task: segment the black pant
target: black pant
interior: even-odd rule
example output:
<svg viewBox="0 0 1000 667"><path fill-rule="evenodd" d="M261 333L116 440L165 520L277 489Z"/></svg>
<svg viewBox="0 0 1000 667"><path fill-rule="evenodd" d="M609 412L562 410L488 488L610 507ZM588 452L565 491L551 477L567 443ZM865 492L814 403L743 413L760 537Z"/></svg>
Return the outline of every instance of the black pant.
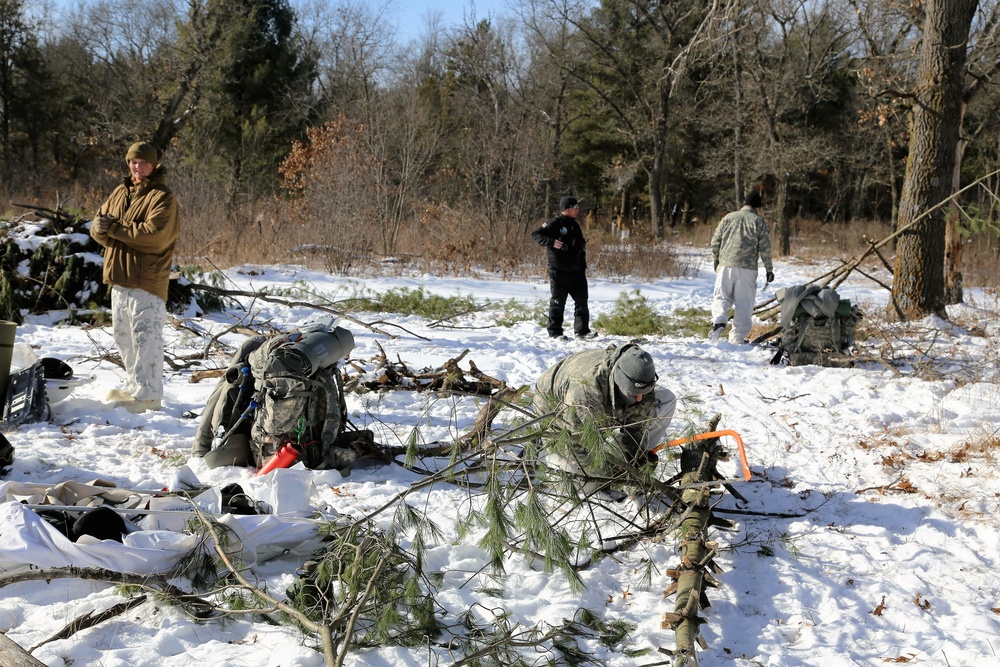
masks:
<svg viewBox="0 0 1000 667"><path fill-rule="evenodd" d="M574 304L574 334L579 335L584 335L589 333L588 287L585 272L581 271L560 271L549 269L549 276L551 295L549 306L547 332L552 337L563 335L563 322L567 296L572 297Z"/></svg>

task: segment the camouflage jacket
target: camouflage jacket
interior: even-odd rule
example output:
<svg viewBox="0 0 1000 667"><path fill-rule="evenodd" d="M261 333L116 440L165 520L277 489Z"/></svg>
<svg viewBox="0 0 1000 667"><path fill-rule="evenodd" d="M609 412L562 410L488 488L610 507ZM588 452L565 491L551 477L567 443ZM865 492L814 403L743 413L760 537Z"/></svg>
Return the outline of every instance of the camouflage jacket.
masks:
<svg viewBox="0 0 1000 667"><path fill-rule="evenodd" d="M766 271L773 271L770 236L766 223L751 206L747 205L737 211L730 213L721 220L712 237L711 246L716 270L720 266L724 266L754 270L758 270L758 256L763 263Z"/></svg>
<svg viewBox="0 0 1000 667"><path fill-rule="evenodd" d="M573 354L560 361L540 376L535 385L534 405L540 415L559 410L558 423L572 434L579 435L589 422L611 436L629 458L648 448L648 428L653 418L655 406L652 392L640 402L629 406L620 404L616 399L611 372L615 362L630 344L611 346L604 350L588 350Z"/></svg>

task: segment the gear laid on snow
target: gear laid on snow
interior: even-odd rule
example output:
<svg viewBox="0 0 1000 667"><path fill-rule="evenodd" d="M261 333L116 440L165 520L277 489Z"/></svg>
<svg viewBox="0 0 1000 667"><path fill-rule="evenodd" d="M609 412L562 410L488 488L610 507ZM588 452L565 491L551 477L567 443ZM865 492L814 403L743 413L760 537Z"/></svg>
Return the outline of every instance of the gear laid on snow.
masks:
<svg viewBox="0 0 1000 667"><path fill-rule="evenodd" d="M833 288L810 285L779 289L775 296L781 303L780 325L781 337L778 350L770 361L777 365L785 357L792 366L808 364L840 367L853 365L850 355L861 313L848 299L842 299Z"/></svg>

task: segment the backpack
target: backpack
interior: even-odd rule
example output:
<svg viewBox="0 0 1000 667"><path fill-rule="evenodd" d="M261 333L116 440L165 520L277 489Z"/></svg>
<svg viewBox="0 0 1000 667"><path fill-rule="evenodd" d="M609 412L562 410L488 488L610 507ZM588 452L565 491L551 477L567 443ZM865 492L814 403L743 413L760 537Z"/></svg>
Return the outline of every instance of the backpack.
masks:
<svg viewBox="0 0 1000 667"><path fill-rule="evenodd" d="M853 367L853 361L850 357L855 338L857 325L862 313L847 299L841 299L835 290L829 287L806 286L779 290L776 297L782 302L781 319L782 326L779 347L771 361L773 365L786 358L791 366L811 364L832 367Z"/></svg>
<svg viewBox="0 0 1000 667"><path fill-rule="evenodd" d="M347 411L338 361L354 348L353 334L340 326L321 330L283 334L269 338L257 336L247 340L234 357L206 407L195 448L201 450L210 466L250 464L260 468L285 444L292 443L301 450L297 458L309 469L337 469L344 473L351 468L356 456L344 431L347 421Z"/></svg>

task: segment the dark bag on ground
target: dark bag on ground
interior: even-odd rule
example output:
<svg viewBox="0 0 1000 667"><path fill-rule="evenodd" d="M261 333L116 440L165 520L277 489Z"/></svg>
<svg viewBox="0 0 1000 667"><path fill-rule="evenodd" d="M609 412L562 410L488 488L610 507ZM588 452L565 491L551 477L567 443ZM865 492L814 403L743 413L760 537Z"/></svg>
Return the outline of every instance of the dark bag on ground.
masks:
<svg viewBox="0 0 1000 667"><path fill-rule="evenodd" d="M13 465L15 451L13 446L1 432L0 434L0 475L4 474L9 467Z"/></svg>
<svg viewBox="0 0 1000 667"><path fill-rule="evenodd" d="M51 410L46 396L45 381L46 376L42 359L9 375L6 395L0 413L0 430L6 431L25 423L34 423L48 420L51 416Z"/></svg>
<svg viewBox="0 0 1000 667"><path fill-rule="evenodd" d="M777 291L776 295L781 304L781 334L779 349L771 360L771 364L777 364L785 357L792 366L811 364L832 367L849 367L854 365L851 356L855 338L857 325L862 313L847 299L842 299L833 288L811 285L786 288Z"/></svg>
<svg viewBox="0 0 1000 667"><path fill-rule="evenodd" d="M310 469L337 469L344 473L350 470L356 458L352 434L346 431L347 412L338 362L353 350L355 340L349 330L339 327L277 335L273 337L255 336L245 342L237 352L209 400L202 418L193 453L204 456L210 468L225 465L251 465L261 468L284 444L292 443L302 451L298 458Z"/></svg>

